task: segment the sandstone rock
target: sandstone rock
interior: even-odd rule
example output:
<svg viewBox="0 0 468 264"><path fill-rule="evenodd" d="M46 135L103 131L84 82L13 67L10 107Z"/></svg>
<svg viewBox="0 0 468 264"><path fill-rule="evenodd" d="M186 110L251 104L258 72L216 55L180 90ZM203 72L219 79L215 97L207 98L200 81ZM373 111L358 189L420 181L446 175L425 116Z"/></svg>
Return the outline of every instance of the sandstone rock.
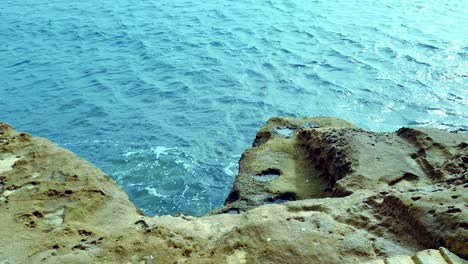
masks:
<svg viewBox="0 0 468 264"><path fill-rule="evenodd" d="M396 256L390 257L386 259L377 259L364 263L367 264L459 264L467 262L452 253L445 248L441 247L439 250L431 249L421 251L412 256Z"/></svg>
<svg viewBox="0 0 468 264"><path fill-rule="evenodd" d="M453 176L466 172L468 148L466 146L467 135L462 133L450 133L434 129L404 128L394 133L375 133L358 129L343 120L322 117L303 119L279 118L270 119L257 135L252 148L246 151L240 161L240 170L226 204L244 210L269 202L348 195L356 191L385 189L403 186L416 186L431 185ZM275 130L286 126L296 130L294 134L288 137L273 133ZM318 125L311 128L306 125L311 123Z"/></svg>
<svg viewBox="0 0 468 264"><path fill-rule="evenodd" d="M361 130L343 120L322 117L301 119L273 118L258 132L253 148L246 151L241 159L239 174L225 206L204 217L178 216L164 216L150 217L140 214L124 192L106 175L88 162L44 139L17 132L5 124L0 124L0 263L302 263L356 263L398 256L420 256L437 260L440 256L416 252L443 246L464 258L468 258L467 231L467 135L431 129L404 128L395 133L374 133Z"/></svg>

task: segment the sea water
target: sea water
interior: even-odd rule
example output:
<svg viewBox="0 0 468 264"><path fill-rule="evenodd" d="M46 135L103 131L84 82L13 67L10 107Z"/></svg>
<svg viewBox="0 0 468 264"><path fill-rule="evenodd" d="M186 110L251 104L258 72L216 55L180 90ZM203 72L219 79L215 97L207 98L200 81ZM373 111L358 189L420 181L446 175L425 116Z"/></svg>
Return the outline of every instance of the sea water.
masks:
<svg viewBox="0 0 468 264"><path fill-rule="evenodd" d="M0 119L23 131L48 138L88 159L113 177L127 192L136 205L151 215L183 213L199 215L222 205L233 183L240 155L252 142L256 132L269 117L281 115L294 116L338 116L367 129L391 132L399 127L416 125L455 130L468 128L468 0L402 0L209 0L205 1L185 0L88 0L74 1L52 0L1 0L0 5Z"/></svg>

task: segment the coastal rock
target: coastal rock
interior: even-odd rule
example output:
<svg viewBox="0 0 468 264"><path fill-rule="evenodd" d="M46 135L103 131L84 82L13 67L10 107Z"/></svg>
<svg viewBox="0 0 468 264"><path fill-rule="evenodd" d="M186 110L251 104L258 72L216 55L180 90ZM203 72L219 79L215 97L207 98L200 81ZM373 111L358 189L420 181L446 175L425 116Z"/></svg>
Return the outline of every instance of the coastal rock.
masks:
<svg viewBox="0 0 468 264"><path fill-rule="evenodd" d="M362 130L343 120L335 118L320 117L316 118L272 118L258 133L252 148L245 152L240 161L239 174L224 207L202 217L184 216L145 216L131 203L126 193L104 173L83 159L45 139L18 132L6 124L0 124L0 263L292 263L360 263L399 256L422 256L426 259L419 263L439 263L440 254L456 254L463 258L468 258L467 171L467 134L423 128L403 128L394 133L374 133ZM429 254L419 252L440 247L448 248ZM462 259L452 255L453 263L465 263Z"/></svg>
<svg viewBox="0 0 468 264"><path fill-rule="evenodd" d="M241 159L239 172L231 192L226 201L226 206L246 210L266 203L315 198L344 196L365 190L369 191L388 190L408 186L429 186L443 182L448 178L466 173L468 147L466 147L467 134L461 133L451 133L435 129L419 128L403 128L394 133L375 133L359 129L341 119L320 117L303 119L279 118L270 119L257 135L252 148L246 150ZM287 138L273 131L286 125L296 132ZM314 128L306 125L311 123L316 124Z"/></svg>
<svg viewBox="0 0 468 264"><path fill-rule="evenodd" d="M421 251L412 256L396 256L390 257L386 259L378 259L367 262L364 264L445 264L460 263L464 263L465 261L452 253L445 248L442 247L437 250L431 249Z"/></svg>

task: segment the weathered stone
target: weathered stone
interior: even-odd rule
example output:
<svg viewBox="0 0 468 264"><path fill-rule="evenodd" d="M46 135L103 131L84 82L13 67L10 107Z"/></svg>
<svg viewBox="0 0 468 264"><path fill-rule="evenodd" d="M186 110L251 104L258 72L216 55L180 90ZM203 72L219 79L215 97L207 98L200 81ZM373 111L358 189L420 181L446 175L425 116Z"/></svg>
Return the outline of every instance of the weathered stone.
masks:
<svg viewBox="0 0 468 264"><path fill-rule="evenodd" d="M223 209L236 208L242 211L276 201L298 200L329 197L340 197L358 193L368 195L366 205L372 209L363 207L359 216L348 212L339 217L356 225L356 219L378 217L374 229L379 230L385 224L392 228L394 233L407 234L420 244L427 247L435 247L444 246L464 256L468 256L467 210L468 196L466 192L468 151L467 144L468 136L464 133L452 133L436 129L422 128L403 128L394 133L375 133L358 129L340 119L323 117L314 119L271 118L260 131L252 148L247 150L241 158L239 172L231 192ZM278 177L267 181L256 181L250 176L273 170L281 172ZM275 129L287 127L296 129L295 134L289 137L276 136ZM356 204L364 203L350 195L346 200L354 200ZM312 128L302 125L313 121L316 126ZM346 208L335 208L334 211L345 212ZM258 140L263 135L272 135L267 139Z"/></svg>
<svg viewBox="0 0 468 264"><path fill-rule="evenodd" d="M343 120L332 118L321 117L317 118L272 118L258 133L253 147L245 152L240 162L239 174L224 207L202 217L180 216L164 216L150 217L141 215L122 190L107 176L88 162L44 139L17 132L5 124L0 124L0 186L0 263L280 263L359 263L372 260L376 263L388 263L399 256L406 256L421 263L439 263L440 258L462 261L452 253L468 258L467 231L467 134L430 129L403 128L396 133L374 133L361 130ZM274 130L284 126L294 132L286 136ZM426 254L423 250L441 246L449 248Z"/></svg>
<svg viewBox="0 0 468 264"><path fill-rule="evenodd" d="M390 257L386 259L377 259L370 261L364 263L366 264L460 264L467 263L467 261L463 260L446 249L442 247L438 249L440 250L430 249L421 251L412 256L396 256Z"/></svg>

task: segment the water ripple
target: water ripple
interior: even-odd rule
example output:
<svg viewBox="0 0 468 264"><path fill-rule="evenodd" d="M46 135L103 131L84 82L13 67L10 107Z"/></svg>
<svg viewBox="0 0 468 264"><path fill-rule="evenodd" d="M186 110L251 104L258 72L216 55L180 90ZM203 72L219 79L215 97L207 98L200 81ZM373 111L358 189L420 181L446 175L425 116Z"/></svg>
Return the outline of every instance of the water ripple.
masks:
<svg viewBox="0 0 468 264"><path fill-rule="evenodd" d="M420 125L455 130L466 130L468 126L468 99L466 95L468 84L468 27L468 1L409 1L393 0L377 4L375 0L352 1L246 0L234 1L152 0L139 2L124 0L83 1L5 0L0 3L0 104L2 110L0 120L9 122L16 127L52 139L95 163L118 181L137 205L151 215L182 212L199 215L222 204L236 173L238 159L264 121L275 115L309 116L316 115L340 116L363 127L380 131L389 131L405 125Z"/></svg>

